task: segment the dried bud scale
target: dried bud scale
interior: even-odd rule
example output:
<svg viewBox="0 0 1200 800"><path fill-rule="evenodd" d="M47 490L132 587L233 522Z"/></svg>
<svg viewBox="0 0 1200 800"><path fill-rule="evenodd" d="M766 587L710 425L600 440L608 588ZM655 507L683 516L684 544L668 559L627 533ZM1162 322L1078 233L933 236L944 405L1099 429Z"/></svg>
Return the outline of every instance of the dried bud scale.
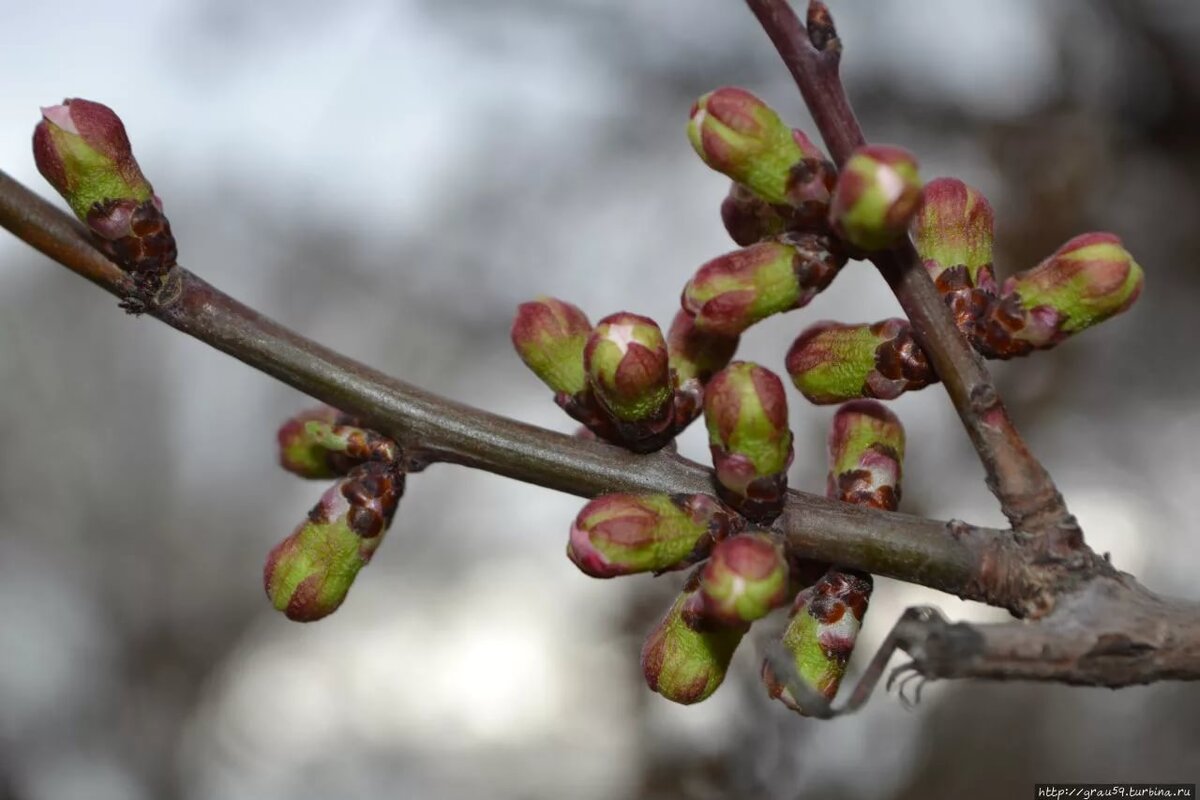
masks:
<svg viewBox="0 0 1200 800"><path fill-rule="evenodd" d="M782 383L773 372L751 362L733 362L711 380L705 392L704 412L719 494L723 500L740 513L755 522L768 522L776 517L782 509L787 486L787 471L793 456L791 431L788 427L786 397Z"/></svg>
<svg viewBox="0 0 1200 800"><path fill-rule="evenodd" d="M737 523L714 498L703 495L631 494L608 494L590 501L579 513L571 529L567 555L585 574L600 579L645 572L658 572L682 568L705 557L715 541L721 541Z"/></svg>

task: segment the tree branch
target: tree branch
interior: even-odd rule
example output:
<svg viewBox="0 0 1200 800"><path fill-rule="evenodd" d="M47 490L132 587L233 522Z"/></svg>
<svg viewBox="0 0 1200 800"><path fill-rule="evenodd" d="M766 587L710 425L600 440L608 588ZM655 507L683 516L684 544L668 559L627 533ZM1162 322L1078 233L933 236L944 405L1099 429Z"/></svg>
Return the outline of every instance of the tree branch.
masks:
<svg viewBox="0 0 1200 800"><path fill-rule="evenodd" d="M365 420L369 425L398 441L414 461L455 463L584 497L618 491L688 493L712 493L712 470L666 451L641 456L601 442L583 440L508 419L438 396L381 373L299 335L237 301L181 267L174 268L164 304L147 310L158 319L313 397ZM777 527L796 554L924 585L1025 613L1045 589L1018 560L1012 533L859 508L817 495L792 491ZM56 261L120 298L133 289L128 277L97 249L80 224L0 171L0 225Z"/></svg>
<svg viewBox="0 0 1200 800"><path fill-rule="evenodd" d="M911 242L872 258L889 284L913 326L914 335L940 377L985 468L988 485L1000 501L1002 509L1017 530L1037 533L1048 556L1060 557L1077 556L1083 537L1048 473L1028 449L1015 428L980 357L959 332L948 309L927 274ZM746 0L793 76L835 163L841 165L866 139L848 101L839 74L841 44L826 5L815 0L809 6L807 31L786 0Z"/></svg>

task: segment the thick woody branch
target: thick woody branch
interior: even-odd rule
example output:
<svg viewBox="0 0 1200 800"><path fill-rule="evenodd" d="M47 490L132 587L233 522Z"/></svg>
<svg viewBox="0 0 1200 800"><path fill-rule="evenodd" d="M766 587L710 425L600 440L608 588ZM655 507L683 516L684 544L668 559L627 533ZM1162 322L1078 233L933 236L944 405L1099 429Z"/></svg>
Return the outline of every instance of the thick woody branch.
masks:
<svg viewBox="0 0 1200 800"><path fill-rule="evenodd" d="M689 493L712 492L712 470L666 451L642 456L599 442L582 440L508 419L438 396L381 373L303 337L237 301L181 267L174 268L164 304L147 310L158 319L321 401L353 414L402 444L413 462L452 462L584 497L617 491ZM790 492L786 510L776 524L797 554L912 582L1023 612L1037 605L1045 591L1016 557L1011 533L863 509L806 493ZM77 222L0 171L0 224L36 249L120 298L132 290L128 277L106 258Z"/></svg>
<svg viewBox="0 0 1200 800"><path fill-rule="evenodd" d="M956 328L951 315L924 269L910 241L903 245L873 258L913 325L914 334L944 384L986 470L988 485L1001 502L1003 511L1017 530L1039 533L1041 545L1050 556L1065 557L1082 545L1081 533L1046 470L1029 451L1013 425L982 360ZM746 0L781 56L797 84L834 161L840 165L866 140L848 100L838 72L842 46L827 8L820 2L810 3L807 30L786 0Z"/></svg>

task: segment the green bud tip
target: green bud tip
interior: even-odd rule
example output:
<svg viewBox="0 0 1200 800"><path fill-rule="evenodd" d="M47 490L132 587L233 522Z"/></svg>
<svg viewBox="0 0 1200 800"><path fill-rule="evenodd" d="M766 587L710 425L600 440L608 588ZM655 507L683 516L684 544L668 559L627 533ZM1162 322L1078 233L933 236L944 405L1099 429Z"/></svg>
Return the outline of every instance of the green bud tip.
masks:
<svg viewBox="0 0 1200 800"><path fill-rule="evenodd" d="M692 106L687 130L689 139L696 151L708 166L742 184L769 203L786 203L791 167L807 156L820 156L814 145L801 133L792 131L769 106L748 91L733 87L724 87L704 95Z"/></svg>
<svg viewBox="0 0 1200 800"><path fill-rule="evenodd" d="M845 261L829 238L813 234L795 234L760 243L723 255L704 264L685 287L681 300L683 308L695 316L697 328L726 336L737 336L752 325L771 315L804 306L831 282Z"/></svg>
<svg viewBox="0 0 1200 800"><path fill-rule="evenodd" d="M697 590L694 578L646 638L641 653L641 664L648 687L670 701L682 704L693 704L707 699L722 683L734 653L745 632L746 627L722 627L709 630L696 630L684 618L683 609Z"/></svg>
<svg viewBox="0 0 1200 800"><path fill-rule="evenodd" d="M942 293L960 289L978 287L995 294L996 288L992 268L994 232L994 213L986 198L976 189L954 178L938 178L925 185L920 206L912 221L911 230L917 250L928 272Z"/></svg>
<svg viewBox="0 0 1200 800"><path fill-rule="evenodd" d="M786 471L792 460L792 434L788 427L786 397L782 383L773 372L751 362L733 362L711 380L705 391L704 410L719 491L723 500L751 519L762 522L779 515L786 489Z"/></svg>
<svg viewBox="0 0 1200 800"><path fill-rule="evenodd" d="M830 498L893 512L898 507L905 442L904 429L898 418L880 403L869 400L857 400L842 405L835 414L828 437L829 469L826 493Z"/></svg>
<svg viewBox="0 0 1200 800"><path fill-rule="evenodd" d="M914 155L900 148L883 145L869 145L858 149L850 157L840 172L830 208L830 223L836 232L854 247L868 251L885 249L894 245L903 237L920 202L922 188Z"/></svg>
<svg viewBox="0 0 1200 800"><path fill-rule="evenodd" d="M555 392L573 396L580 394L586 389L583 352L591 326L585 314L576 306L555 298L541 297L520 305L511 327L511 338L515 349L522 360L538 377Z"/></svg>
<svg viewBox="0 0 1200 800"><path fill-rule="evenodd" d="M1021 306L1028 314L1027 327L1017 335L1039 346L1053 343L1081 330L1099 323L1129 308L1141 293L1144 281L1143 270L1124 247L1118 237L1110 233L1087 233L1071 239L1037 267L1010 277L1004 284L1003 295L1017 295Z"/></svg>
<svg viewBox="0 0 1200 800"><path fill-rule="evenodd" d="M790 348L786 358L786 368L794 384L809 401L815 404L831 404L864 397L892 399L906 391L922 388L937 379L924 353L915 342L908 322L900 319L890 319L874 324L846 324L830 321L818 322L801 333Z"/></svg>
<svg viewBox="0 0 1200 800"><path fill-rule="evenodd" d="M658 420L671 413L672 389L667 345L657 324L649 318L627 312L618 312L602 319L591 332L584 348L584 365L589 384L602 405L619 421L637 423Z"/></svg>
<svg viewBox="0 0 1200 800"><path fill-rule="evenodd" d="M404 486L404 475L389 464L370 462L357 467L327 490L302 524L270 552L264 567L265 590L274 607L295 621L315 621L335 611L344 600L359 570L370 561L392 519Z"/></svg>
<svg viewBox="0 0 1200 800"><path fill-rule="evenodd" d="M580 512L571 528L567 554L580 570L591 577L606 578L645 572L658 572L681 568L704 557L714 541L723 538L731 520L716 499L705 495L631 494L608 494L592 500Z"/></svg>
<svg viewBox="0 0 1200 800"><path fill-rule="evenodd" d="M802 680L830 701L834 698L843 677L866 611L873 585L870 574L834 569L830 570L821 580L798 595L782 639L783 648L790 656L794 674L785 678L776 675L768 661L763 664L762 677L772 698L777 698L799 713L806 713L787 686L789 679Z"/></svg>
<svg viewBox="0 0 1200 800"><path fill-rule="evenodd" d="M788 598L789 575L788 562L779 537L765 533L743 533L723 540L715 546L700 575L700 591L697 595L700 616L721 625L736 626L752 622L765 616L772 610L784 604Z"/></svg>

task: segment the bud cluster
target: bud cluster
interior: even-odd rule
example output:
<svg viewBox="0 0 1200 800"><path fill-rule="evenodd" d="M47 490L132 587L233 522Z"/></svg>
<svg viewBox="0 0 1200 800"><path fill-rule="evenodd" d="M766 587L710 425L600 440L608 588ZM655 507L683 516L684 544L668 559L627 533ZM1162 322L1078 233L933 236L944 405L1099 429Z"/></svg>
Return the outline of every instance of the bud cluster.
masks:
<svg viewBox="0 0 1200 800"><path fill-rule="evenodd" d="M599 438L643 454L662 448L700 413L704 385L712 374L726 365L737 347L738 336L699 329L692 317L678 313L666 338L654 320L628 312L613 313L592 326L580 308L560 300L545 297L520 305L510 332L515 349L528 367L554 391L557 404Z"/></svg>
<svg viewBox="0 0 1200 800"><path fill-rule="evenodd" d="M812 585L800 591L793 604L782 640L783 650L788 654L794 675L785 678L776 674L768 659L762 665L762 677L770 695L802 714L810 712L789 688L788 679L801 680L828 700L833 700L842 679L866 611L873 585L870 574L833 567ZM898 507L905 438L901 422L877 401L858 401L844 404L835 415L828 440L829 468L826 494L828 498L893 512Z"/></svg>
<svg viewBox="0 0 1200 800"><path fill-rule="evenodd" d="M360 425L354 419L334 409L325 407L302 412L285 422L277 434L280 464L289 472L308 479L338 478L295 531L272 549L264 567L264 587L273 605L295 621L315 621L335 611L343 602L358 572L370 561L392 521L406 481L400 447L393 440Z"/></svg>

